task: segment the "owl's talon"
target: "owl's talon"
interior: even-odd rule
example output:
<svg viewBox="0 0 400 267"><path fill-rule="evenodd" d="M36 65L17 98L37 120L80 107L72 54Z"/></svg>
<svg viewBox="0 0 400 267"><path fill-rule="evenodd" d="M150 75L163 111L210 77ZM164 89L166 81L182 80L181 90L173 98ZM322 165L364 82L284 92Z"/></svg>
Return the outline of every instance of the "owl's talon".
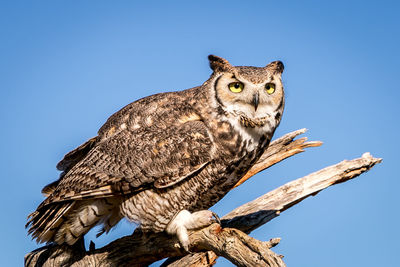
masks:
<svg viewBox="0 0 400 267"><path fill-rule="evenodd" d="M178 239L181 246L186 252L191 253L189 250L190 241L189 239L188 230L193 230L202 228L210 225L215 222L221 224L219 216L215 213L211 211L207 210L203 210L192 213L186 210L182 210L176 214L174 218L168 223L166 230L167 234L176 235Z"/></svg>
<svg viewBox="0 0 400 267"><path fill-rule="evenodd" d="M189 249L189 242L182 242L180 239L180 243L182 244L180 244L182 249L186 252L191 253Z"/></svg>
<svg viewBox="0 0 400 267"><path fill-rule="evenodd" d="M220 225L222 225L221 222L221 221L218 215L214 212L212 212L212 214L214 218L213 220L216 220L214 221Z"/></svg>

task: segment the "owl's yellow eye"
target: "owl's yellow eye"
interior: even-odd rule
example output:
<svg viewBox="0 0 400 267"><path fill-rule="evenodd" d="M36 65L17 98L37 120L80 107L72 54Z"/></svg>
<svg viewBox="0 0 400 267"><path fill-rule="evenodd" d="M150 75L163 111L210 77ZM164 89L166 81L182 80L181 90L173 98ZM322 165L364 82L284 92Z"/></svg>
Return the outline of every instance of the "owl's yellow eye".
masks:
<svg viewBox="0 0 400 267"><path fill-rule="evenodd" d="M269 94L273 94L275 91L275 84L271 83L267 83L265 86L266 92Z"/></svg>
<svg viewBox="0 0 400 267"><path fill-rule="evenodd" d="M231 91L235 93L238 93L242 91L244 87L244 84L240 82L233 82L228 85L228 86L230 90Z"/></svg>

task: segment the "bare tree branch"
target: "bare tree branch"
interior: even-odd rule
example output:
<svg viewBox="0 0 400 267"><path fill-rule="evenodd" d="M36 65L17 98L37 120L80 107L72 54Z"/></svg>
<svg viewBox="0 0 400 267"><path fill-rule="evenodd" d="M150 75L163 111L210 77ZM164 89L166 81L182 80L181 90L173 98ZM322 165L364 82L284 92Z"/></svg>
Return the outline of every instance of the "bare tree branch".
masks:
<svg viewBox="0 0 400 267"><path fill-rule="evenodd" d="M265 152L253 167L243 176L235 186L236 187L240 185L251 177L259 172L264 170L287 158L302 152L304 152L304 149L310 147L317 147L322 145L322 141L311 141L307 142L307 137L304 137L294 140L298 135L305 133L308 130L304 128L292 132L285 135L273 141Z"/></svg>
<svg viewBox="0 0 400 267"><path fill-rule="evenodd" d="M81 248L65 246L48 246L32 252L25 257L25 266L146 266L157 260L167 257L172 257L183 256L188 254L179 247L178 240L174 237L169 236L163 233L144 235L138 233L132 236L127 236L119 239L100 249L90 252L85 252ZM213 224L212 226L190 233L191 249L194 252L210 250L226 258L236 265L241 266L262 266L281 267L285 266L280 256L269 250L272 246L277 244L276 240L272 242L262 242L250 237L237 229L227 228L223 228L218 224Z"/></svg>
<svg viewBox="0 0 400 267"><path fill-rule="evenodd" d="M277 216L283 211L287 209L310 196L314 196L322 190L330 186L347 181L356 177L372 168L375 164L379 163L383 160L379 158L374 158L368 153L364 153L362 157L351 160L345 160L335 165L323 169L288 183L260 197L237 208L222 218L229 220L229 227L234 227L248 233Z"/></svg>
<svg viewBox="0 0 400 267"><path fill-rule="evenodd" d="M281 212L294 205L310 195L314 195L328 186L351 179L367 170L381 160L372 158L368 153L361 158L350 161L345 161L289 183L268 193L261 197L238 208L223 217L223 230L218 224L190 233L191 249L194 252L212 250L212 251L188 255L175 261L171 259L164 265L173 266L211 266L219 254L235 264L245 266L285 266L280 257L268 249L279 242L277 238L268 242L262 242L247 236L242 231L249 233L251 231L275 217ZM186 254L180 247L177 239L164 233L144 235L136 231L132 236L127 236L114 241L102 248L87 252L79 246L72 247L62 246L47 246L26 255L25 260L25 266L58 266L62 265L83 266L145 266L153 262L166 257L181 257ZM302 152L305 147L319 146L322 142L306 142L305 138L292 140L298 135L306 131L303 129L286 135L273 142L266 153L252 170L254 174L292 155ZM248 175L243 181L252 176Z"/></svg>

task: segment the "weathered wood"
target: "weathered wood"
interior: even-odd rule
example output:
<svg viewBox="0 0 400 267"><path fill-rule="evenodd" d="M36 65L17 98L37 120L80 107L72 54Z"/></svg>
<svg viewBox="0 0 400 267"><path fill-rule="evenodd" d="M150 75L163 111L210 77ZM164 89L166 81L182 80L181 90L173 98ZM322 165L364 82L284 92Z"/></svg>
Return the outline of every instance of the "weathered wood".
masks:
<svg viewBox="0 0 400 267"><path fill-rule="evenodd" d="M260 197L237 208L222 218L228 220L229 227L233 227L249 233L256 228L277 216L283 211L287 209L310 196L314 196L322 190L330 186L347 181L356 177L372 168L375 164L379 163L383 160L379 158L374 158L368 153L364 153L362 157L351 160L345 160L335 165L323 169L288 183ZM242 218L245 221L241 222Z"/></svg>
<svg viewBox="0 0 400 267"><path fill-rule="evenodd" d="M121 238L100 249L90 252L85 252L81 249L76 247L62 246L49 246L30 253L25 257L25 266L138 266L146 266L151 263L167 256L182 256L188 253L180 249L177 238L162 234L152 234L145 236L141 234ZM270 250L271 246L277 244L277 242L262 242L250 237L237 229L227 228L223 229L220 225L215 223L207 228L190 233L191 249L193 252L210 250L226 258L238 266L262 266L281 267L285 266L280 256Z"/></svg>
<svg viewBox="0 0 400 267"><path fill-rule="evenodd" d="M268 266L281 267L286 266L282 259L283 256L276 254L269 249L275 246L280 242L280 238L275 238L265 242L260 241L252 238L237 229L231 228L224 228L224 230L231 234L233 232L237 235L239 240L243 240L247 241L243 243L236 240L235 241L236 235L230 236L225 241L224 246L229 248L228 250L231 254L226 255L223 250L222 252L218 246L210 246L209 251L190 254L183 257L174 258L170 258L163 263L160 267L173 266L181 267L179 266L212 266L216 263L217 255L218 254L228 259L233 263L239 266ZM241 259L238 261L234 261L234 259ZM213 240L209 243L213 244Z"/></svg>
<svg viewBox="0 0 400 267"><path fill-rule="evenodd" d="M340 163L287 184L261 197L238 208L223 217L223 229L218 225L214 224L209 227L190 233L191 251L196 252L211 250L212 251L193 254L183 257L185 253L180 247L177 239L164 233L143 235L137 231L131 236L120 238L101 248L87 252L78 246L73 247L61 246L47 246L27 254L25 258L25 266L144 266L166 257L181 257L180 259L170 260L164 265L175 266L211 266L219 254L235 264L245 266L285 266L281 258L269 249L272 245L279 243L277 239L267 242L262 242L249 237L240 230L248 233L266 222L279 215L279 212L283 211L299 202L305 198L318 192L331 185L351 179L367 170L381 160L373 158L367 153L362 158ZM256 165L253 174L268 167L285 158L303 151L304 147L319 146L321 142L306 142L305 138L292 140L298 135L306 131L303 129L286 135L273 142L267 152Z"/></svg>
<svg viewBox="0 0 400 267"><path fill-rule="evenodd" d="M307 142L307 137L304 137L294 140L298 135L305 133L308 130L304 128L289 133L271 142L267 150L261 157L253 167L241 178L235 186L236 187L240 185L251 177L259 172L264 170L285 159L294 155L306 151L303 149L310 147L317 147L322 145L322 141L311 141Z"/></svg>

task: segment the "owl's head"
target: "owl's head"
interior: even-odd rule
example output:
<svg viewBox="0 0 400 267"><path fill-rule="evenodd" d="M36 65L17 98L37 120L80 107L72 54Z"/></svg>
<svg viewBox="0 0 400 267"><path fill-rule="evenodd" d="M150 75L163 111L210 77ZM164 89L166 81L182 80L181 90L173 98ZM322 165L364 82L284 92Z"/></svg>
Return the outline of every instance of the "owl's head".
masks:
<svg viewBox="0 0 400 267"><path fill-rule="evenodd" d="M275 61L270 63L264 67L238 66L233 66L225 59L210 54L209 58L211 69L214 71L209 81L214 99L214 104L223 110L232 117L238 118L242 126L249 128L263 128L267 126L274 128L279 124L282 114L284 106L284 92L281 77L284 67L283 63L279 61Z"/></svg>

